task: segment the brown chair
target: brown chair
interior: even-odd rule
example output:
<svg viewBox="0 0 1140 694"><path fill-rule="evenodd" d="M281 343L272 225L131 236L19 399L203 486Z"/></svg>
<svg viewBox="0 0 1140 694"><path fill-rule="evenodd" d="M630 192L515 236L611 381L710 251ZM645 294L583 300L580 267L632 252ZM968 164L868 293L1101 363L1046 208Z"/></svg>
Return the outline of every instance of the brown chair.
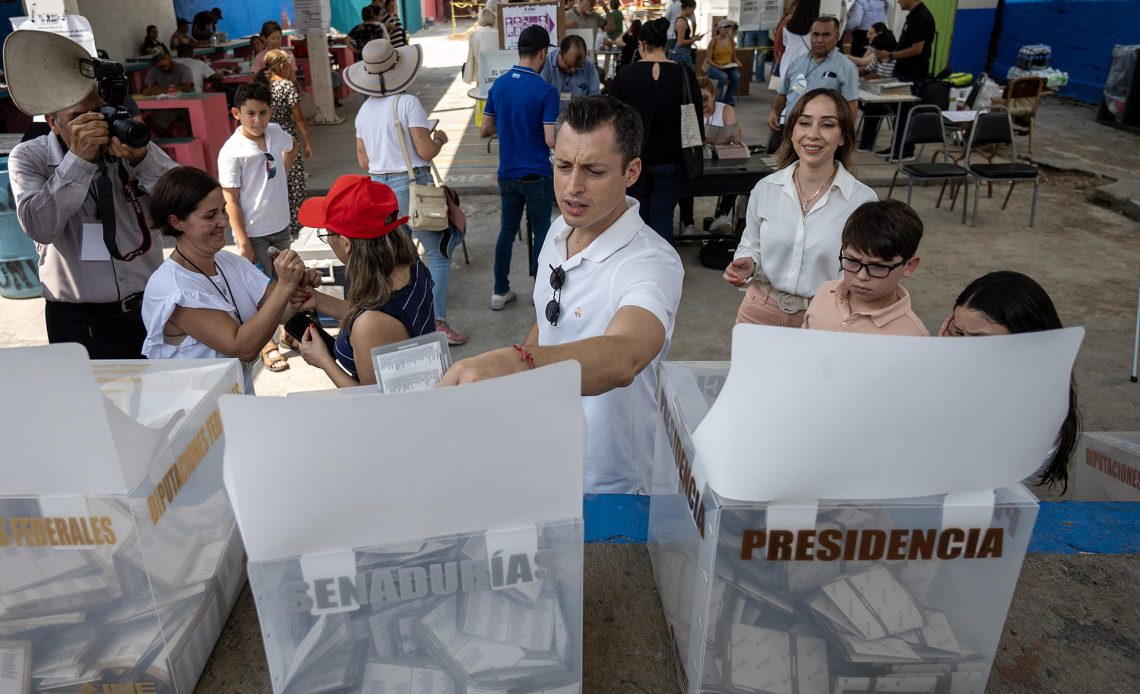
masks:
<svg viewBox="0 0 1140 694"><path fill-rule="evenodd" d="M1016 78L1009 83L1004 98L992 100L994 105L1003 106L1008 110L1013 120L1016 134L1021 135L1028 135L1028 141L1027 152L1032 153L1033 138L1035 118L1046 83L1043 78L1029 76Z"/></svg>

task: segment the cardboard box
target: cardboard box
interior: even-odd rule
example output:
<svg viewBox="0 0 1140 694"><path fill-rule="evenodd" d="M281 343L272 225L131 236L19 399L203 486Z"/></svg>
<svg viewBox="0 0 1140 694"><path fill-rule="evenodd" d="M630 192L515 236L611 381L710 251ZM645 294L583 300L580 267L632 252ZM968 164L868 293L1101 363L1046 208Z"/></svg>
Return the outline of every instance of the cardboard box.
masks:
<svg viewBox="0 0 1140 694"><path fill-rule="evenodd" d="M8 390L23 397L6 399L0 422L10 453L0 463L5 482L0 500L0 652L25 666L0 671L0 690L26 692L87 691L114 685L141 692L192 693L243 582L244 551L221 480L223 433L216 400L224 393L240 392L243 374L236 360L89 361L79 345L0 350L0 378Z"/></svg>
<svg viewBox="0 0 1140 694"><path fill-rule="evenodd" d="M1090 501L1140 501L1140 432L1097 432L1083 434L1075 464L1074 498Z"/></svg>
<svg viewBox="0 0 1140 694"><path fill-rule="evenodd" d="M675 644L681 692L692 693L773 692L795 694L885 691L968 693L984 689L1037 514L1037 500L1018 481L1048 447L1065 411L1050 400L1064 398L1077 343L1065 339L1035 352L1023 343L1000 345L996 356L967 342L873 337L762 328L736 328L733 355L750 355L731 363L663 363L658 396L661 417L656 448L649 530L649 550L668 628ZM991 361L1000 370L1008 361L1032 359L1043 369L1068 361L1042 392L1019 392L1016 397L1039 398L1039 409L1025 412L1046 420L1019 445L1026 449L1003 474L1011 482L995 491L896 497L893 489L920 489L926 461L915 455L901 460L896 470L867 481L858 473L891 445L871 418L844 404L845 393L857 393L858 408L880 407L869 385L890 374L904 382L923 369L936 371L941 354L922 354L923 349L957 349L956 342L971 353L958 354L959 363ZM980 440L961 443L966 456L988 448L992 436L976 429L993 413L931 407L926 412L890 410L894 436L905 437L933 412L957 428L959 415L971 417ZM987 398L983 372L975 379L947 373L941 393L950 400L969 391ZM886 498L843 501L810 492L821 488L834 495L842 486L880 488ZM847 437L835 442L839 412L868 438ZM912 444L911 450L934 460L955 458ZM764 490L784 484L780 497L766 499ZM798 475L804 480L797 492L785 479ZM763 409L784 408L786 420ZM994 390L1010 384L998 377ZM864 388L849 388L852 377ZM767 452L785 445L779 456ZM899 356L882 353L899 347Z"/></svg>
<svg viewBox="0 0 1140 694"><path fill-rule="evenodd" d="M221 407L228 430L225 479L250 556L249 574L261 624L274 693L305 694L330 691L412 691L434 694L502 692L572 694L580 692L583 558L582 492L585 437L578 364L565 363L505 378L454 388L395 394L351 392L319 397L321 420L330 423L329 433L289 426L268 440L256 426L259 421L297 422L311 419L315 398L224 398ZM298 461L285 476L280 473L282 460Z"/></svg>

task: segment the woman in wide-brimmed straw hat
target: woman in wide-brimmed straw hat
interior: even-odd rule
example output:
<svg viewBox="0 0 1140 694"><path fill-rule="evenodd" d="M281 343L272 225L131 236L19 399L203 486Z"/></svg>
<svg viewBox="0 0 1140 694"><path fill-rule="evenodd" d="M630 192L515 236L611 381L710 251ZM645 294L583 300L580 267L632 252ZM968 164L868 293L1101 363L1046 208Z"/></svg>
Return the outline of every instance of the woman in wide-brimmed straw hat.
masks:
<svg viewBox="0 0 1140 694"><path fill-rule="evenodd" d="M425 111L418 97L407 92L422 66L422 50L419 44L396 48L387 39L376 39L365 45L362 51L362 60L346 68L343 73L345 84L368 97L360 108L356 120L356 149L358 163L373 179L390 187L398 199L401 216L407 216L409 207L409 162L417 184L433 183L430 164L449 139L442 130L431 131ZM443 232L420 231L405 224L421 247L435 284L433 291L437 328L446 334L451 345L465 344L467 337L446 324L448 287L452 265L440 248ZM397 131L395 114L399 117L400 131Z"/></svg>

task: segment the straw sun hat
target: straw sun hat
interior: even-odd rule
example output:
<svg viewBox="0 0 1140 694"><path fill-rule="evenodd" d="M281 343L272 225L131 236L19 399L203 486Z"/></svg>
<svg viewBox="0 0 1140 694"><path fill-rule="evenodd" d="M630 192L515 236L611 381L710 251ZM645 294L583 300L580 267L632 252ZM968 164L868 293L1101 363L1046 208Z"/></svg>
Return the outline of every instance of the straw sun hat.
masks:
<svg viewBox="0 0 1140 694"><path fill-rule="evenodd" d="M387 96L405 92L415 79L422 65L422 50L420 45L411 45L395 49L387 39L376 39L365 45L362 51L362 61L352 64L344 70L343 75L346 84L352 89L367 96Z"/></svg>

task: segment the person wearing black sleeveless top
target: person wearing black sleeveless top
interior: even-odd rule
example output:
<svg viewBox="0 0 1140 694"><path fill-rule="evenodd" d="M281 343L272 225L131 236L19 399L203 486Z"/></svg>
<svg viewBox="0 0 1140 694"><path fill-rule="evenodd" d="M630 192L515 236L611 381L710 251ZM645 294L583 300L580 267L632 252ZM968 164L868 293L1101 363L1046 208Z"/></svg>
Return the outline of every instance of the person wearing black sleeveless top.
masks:
<svg viewBox="0 0 1140 694"><path fill-rule="evenodd" d="M299 351L306 362L323 370L339 388L377 383L370 354L373 348L433 332L436 324L432 298L432 280L429 270L420 262L417 250L409 234L399 227L407 222L407 217L399 218L399 203L391 188L364 175L344 175L335 181L327 196L311 198L302 205L298 215L302 225L323 230L319 234L330 246L339 260L346 265L350 287L344 300L303 287L294 293L292 307L296 310L316 310L342 320L332 354L313 328L307 330L301 342Z"/></svg>
<svg viewBox="0 0 1140 694"><path fill-rule="evenodd" d="M687 179L681 147L681 105L684 99L683 80L688 80L690 97L699 105L701 93L693 70L668 59L666 55L668 20L661 18L643 24L638 37L641 60L622 69L609 87L608 93L633 107L641 115L644 131L641 157L643 164L642 174L627 193L638 200L642 219L668 242L673 241L673 215ZM702 139L704 135L703 118L698 118Z"/></svg>

